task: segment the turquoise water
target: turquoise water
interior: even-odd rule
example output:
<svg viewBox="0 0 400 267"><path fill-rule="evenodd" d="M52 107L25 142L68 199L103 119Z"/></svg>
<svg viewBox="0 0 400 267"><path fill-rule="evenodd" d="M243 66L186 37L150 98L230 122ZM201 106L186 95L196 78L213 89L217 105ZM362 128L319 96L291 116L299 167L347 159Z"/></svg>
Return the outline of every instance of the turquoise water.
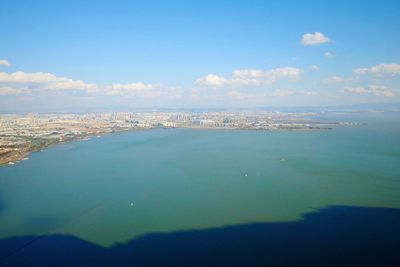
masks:
<svg viewBox="0 0 400 267"><path fill-rule="evenodd" d="M356 127L337 127L330 131L244 131L179 129L142 131L116 134L57 146L32 154L28 160L16 165L0 168L0 238L17 236L58 233L71 234L103 246L108 246L130 240L149 233L194 229L200 229L253 222L279 222L300 220L302 214L333 205L344 205L374 207L400 207L400 118L396 115L375 115L369 118L356 116L345 119L367 123Z"/></svg>

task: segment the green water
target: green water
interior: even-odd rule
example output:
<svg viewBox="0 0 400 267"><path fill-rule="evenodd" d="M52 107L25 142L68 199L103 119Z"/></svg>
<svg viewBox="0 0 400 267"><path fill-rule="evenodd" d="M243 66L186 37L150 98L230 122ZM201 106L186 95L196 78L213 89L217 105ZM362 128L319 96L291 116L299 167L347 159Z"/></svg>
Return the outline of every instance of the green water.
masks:
<svg viewBox="0 0 400 267"><path fill-rule="evenodd" d="M396 115L375 115L371 118L357 117L349 119L368 123L358 127L337 127L330 131L303 132L299 131L244 131L179 129L132 132L73 142L32 154L28 160L16 165L0 168L0 238L38 234L60 233L73 235L104 246L110 246L118 242L124 242L149 233L216 227L254 222L292 221L301 219L302 214L331 205L344 205L400 208L400 118Z"/></svg>

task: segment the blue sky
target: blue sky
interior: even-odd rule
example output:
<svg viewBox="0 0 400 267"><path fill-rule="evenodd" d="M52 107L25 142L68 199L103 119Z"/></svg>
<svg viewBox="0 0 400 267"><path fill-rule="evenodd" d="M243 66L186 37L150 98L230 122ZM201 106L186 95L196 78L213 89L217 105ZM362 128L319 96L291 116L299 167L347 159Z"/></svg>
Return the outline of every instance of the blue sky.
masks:
<svg viewBox="0 0 400 267"><path fill-rule="evenodd" d="M392 1L32 1L0 0L0 104L4 110L45 108L52 110L70 108L118 106L125 107L236 107L330 105L376 102L399 102L400 95L400 1Z"/></svg>

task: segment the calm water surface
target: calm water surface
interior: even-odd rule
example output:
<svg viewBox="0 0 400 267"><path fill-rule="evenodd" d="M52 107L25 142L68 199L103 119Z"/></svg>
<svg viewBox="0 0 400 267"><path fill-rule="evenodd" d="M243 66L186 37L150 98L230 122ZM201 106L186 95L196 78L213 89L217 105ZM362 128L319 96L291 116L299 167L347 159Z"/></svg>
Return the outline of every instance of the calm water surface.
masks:
<svg viewBox="0 0 400 267"><path fill-rule="evenodd" d="M400 207L400 118L396 115L375 115L369 118L355 117L348 119L368 123L358 127L339 127L329 131L302 132L298 131L243 131L178 129L142 131L110 135L85 141L77 141L51 148L32 154L28 160L16 165L0 168L0 238L37 234L63 233L70 234L104 246L127 241L149 233L215 227L253 222L298 221L303 214L331 205L345 205L375 207Z"/></svg>

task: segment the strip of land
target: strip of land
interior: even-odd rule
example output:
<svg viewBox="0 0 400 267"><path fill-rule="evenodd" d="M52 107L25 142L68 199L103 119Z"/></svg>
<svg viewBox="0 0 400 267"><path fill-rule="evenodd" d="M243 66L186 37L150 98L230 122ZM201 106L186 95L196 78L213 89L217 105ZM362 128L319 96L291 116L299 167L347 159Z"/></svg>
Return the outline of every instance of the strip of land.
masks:
<svg viewBox="0 0 400 267"><path fill-rule="evenodd" d="M29 154L49 146L73 140L86 138L90 136L99 136L115 132L159 128L191 128L261 130L328 130L337 125L344 125L349 123L318 121L311 118L316 114L310 113L253 112L143 112L139 113L120 112L114 113L62 114L0 114L0 165L8 164L12 165L27 158Z"/></svg>

